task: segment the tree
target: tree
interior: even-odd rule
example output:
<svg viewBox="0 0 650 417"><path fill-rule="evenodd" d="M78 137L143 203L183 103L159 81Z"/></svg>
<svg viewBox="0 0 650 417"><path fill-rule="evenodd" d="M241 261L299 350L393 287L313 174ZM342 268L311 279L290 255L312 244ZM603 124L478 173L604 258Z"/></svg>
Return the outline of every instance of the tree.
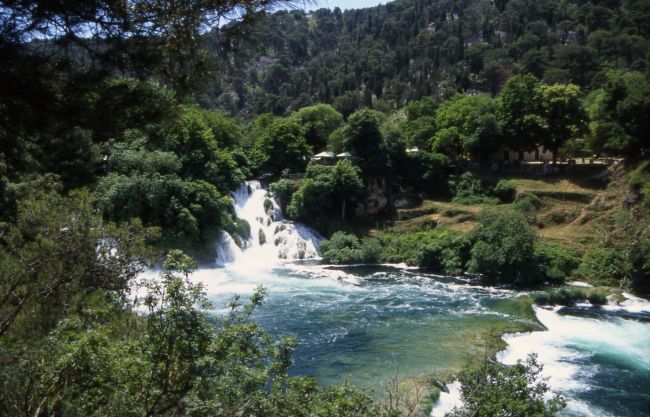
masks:
<svg viewBox="0 0 650 417"><path fill-rule="evenodd" d="M241 132L232 121L219 114L193 107L188 107L183 109L179 118L172 119L167 122L163 132L164 140L163 148L174 153L179 157L182 167L180 175L185 178L197 180L204 180L212 184L225 194L234 189L245 179L246 166L240 166L234 158L232 149L241 137Z"/></svg>
<svg viewBox="0 0 650 417"><path fill-rule="evenodd" d="M303 107L292 115L303 127L305 130L306 141L313 149L318 150L322 149L327 145L328 139L332 133L343 124L343 116L330 105L326 104L318 104L313 106Z"/></svg>
<svg viewBox="0 0 650 417"><path fill-rule="evenodd" d="M147 235L153 235L153 230L146 231L138 220L119 227L111 223L104 225L93 206L94 201L88 192L74 192L68 197L61 196L54 192L41 192L19 201L15 223L11 225L5 224L0 239L0 339L9 333L39 337L48 333L65 315L82 310L88 301L109 291L121 297L127 293L133 281L147 263L144 239Z"/></svg>
<svg viewBox="0 0 650 417"><path fill-rule="evenodd" d="M111 143L106 166L107 174L98 181L95 191L98 206L106 218L115 221L128 221L133 218L139 218L145 225L161 227L161 241L166 244L196 249L211 245L217 232L231 226L230 201L225 195L243 180L243 175L228 152L218 149L211 131L198 112L192 112L176 125L176 135L167 137L166 151L154 148L149 140L136 132L127 132L121 140Z"/></svg>
<svg viewBox="0 0 650 417"><path fill-rule="evenodd" d="M360 169L354 165L349 159L343 159L336 164L333 171L334 194L341 203L341 219L344 220L346 213L346 204L349 200L358 196L362 193L364 189L363 182L360 175Z"/></svg>
<svg viewBox="0 0 650 417"><path fill-rule="evenodd" d="M244 25L249 24L262 12L284 2L272 0L208 1L173 3L148 3L126 4L100 0L79 3L53 4L47 1L24 2L12 2L4 6L7 12L3 14L0 23L1 43L21 52L39 53L26 46L28 42L37 39L50 39L56 47L72 53L62 56L69 64L78 60L86 62L85 69L116 70L130 69L133 73L143 73L156 76L186 91L198 77L204 76L211 62L201 41L201 35L210 29L219 28L224 16L229 16L229 25L221 31L223 36L236 34ZM95 47L98 40L102 42L102 48ZM51 56L52 61L62 58Z"/></svg>
<svg viewBox="0 0 650 417"><path fill-rule="evenodd" d="M4 64L0 70L0 83L3 87L0 97L0 152L4 153L14 180L27 172L60 174L67 188L90 185L101 167L99 152L103 143L122 134L125 129L147 129L174 112L176 99L188 97L202 80L206 80L216 66L215 51L224 57L235 35L239 35L265 11L288 1L278 0L206 1L165 3L141 1L124 3L101 0L55 3L40 0L29 2L15 1L3 3L0 18L0 58ZM122 74L135 78L128 80L114 80ZM206 45L212 45L215 50L209 51ZM227 27L219 27L227 20Z"/></svg>
<svg viewBox="0 0 650 417"><path fill-rule="evenodd" d="M590 120L590 134L589 141L593 150L597 152L604 151L616 154L634 156L643 148L647 146L647 135L650 130L650 125L643 115L650 110L650 83L647 76L635 71L623 73L616 71L609 71L606 75L606 79L603 88L594 91L586 98Z"/></svg>
<svg viewBox="0 0 650 417"><path fill-rule="evenodd" d="M423 97L422 99L409 102L404 108L406 115L406 120L399 124L402 131L403 131L407 142L409 146L417 146L421 148L427 147L435 134L435 121L434 116L439 104L433 97Z"/></svg>
<svg viewBox="0 0 650 417"><path fill-rule="evenodd" d="M494 115L494 100L484 95L463 95L459 94L444 102L439 107L435 116L435 121L438 131L434 137L433 152L452 153L457 157L462 157L470 155L477 155L485 159L497 147L500 140L500 127Z"/></svg>
<svg viewBox="0 0 650 417"><path fill-rule="evenodd" d="M256 142L252 157L257 166L258 173L269 173L278 178L280 173L287 169L292 172L301 172L304 168L313 152L311 147L305 140L303 128L294 120L288 118L286 119L277 119L270 124Z"/></svg>
<svg viewBox="0 0 650 417"><path fill-rule="evenodd" d="M383 149L383 137L381 129L381 125L385 116L379 112L364 108L350 115L344 134L345 142L345 147L352 155L360 160L359 165L365 178L366 177L385 174L388 160Z"/></svg>
<svg viewBox="0 0 650 417"><path fill-rule="evenodd" d="M541 137L541 144L551 151L553 155L553 163L555 163L559 148L568 140L582 133L585 128L586 115L579 97L580 89L577 85L571 84L555 84L553 85L540 85L536 89L540 102L540 115L544 121L544 126L545 133Z"/></svg>
<svg viewBox="0 0 650 417"><path fill-rule="evenodd" d="M543 120L540 114L540 99L538 93L538 88L541 84L539 80L531 75L516 75L509 79L499 94L496 108L499 119L504 129L505 141L511 149L530 151L539 145L539 140L543 132L542 128Z"/></svg>
<svg viewBox="0 0 650 417"><path fill-rule="evenodd" d="M535 355L530 355L525 362L518 361L514 366L506 366L493 361L486 360L480 367L467 369L460 373L459 378L461 385L461 397L463 401L463 405L454 409L451 413L446 414L446 417L487 417L515 415L519 417L553 417L565 407L566 403L563 397L554 394L550 399L544 397L549 391L549 385L541 378L542 366L538 363Z"/></svg>

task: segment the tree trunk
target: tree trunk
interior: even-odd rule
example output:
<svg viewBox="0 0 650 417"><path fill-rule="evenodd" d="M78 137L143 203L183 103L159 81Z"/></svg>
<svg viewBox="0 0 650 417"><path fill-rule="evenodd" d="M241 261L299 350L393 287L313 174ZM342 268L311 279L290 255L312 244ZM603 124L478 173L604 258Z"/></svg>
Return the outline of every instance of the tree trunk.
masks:
<svg viewBox="0 0 650 417"><path fill-rule="evenodd" d="M346 202L345 198L342 202L341 217L342 220L345 220Z"/></svg>

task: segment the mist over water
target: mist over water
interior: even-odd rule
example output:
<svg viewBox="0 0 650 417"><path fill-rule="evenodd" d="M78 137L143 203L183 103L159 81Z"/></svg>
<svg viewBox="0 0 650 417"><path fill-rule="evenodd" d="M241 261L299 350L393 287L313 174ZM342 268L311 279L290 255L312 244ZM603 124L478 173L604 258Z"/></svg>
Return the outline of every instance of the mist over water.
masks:
<svg viewBox="0 0 650 417"><path fill-rule="evenodd" d="M470 356L481 353L480 335L493 329L500 329L523 319L505 314L494 307L501 301L516 298L517 292L471 285L463 280L435 275L399 266L351 267L342 268L321 265L316 261L318 234L303 226L283 220L279 207L256 182L241 187L234 195L237 214L251 223L251 239L243 250L228 236L221 236L215 267L198 269L192 279L203 284L210 299L216 307L215 314L221 314L229 299L236 294L246 297L261 284L269 290L264 306L254 314L255 320L276 337L292 335L298 338L299 345L295 353L294 374L314 376L323 385L339 383L348 375L354 383L379 390L381 382L399 372L400 376L440 375L463 366ZM584 305L575 311L535 308L538 318L548 330L504 336L509 346L497 359L509 364L525 358L528 353L537 352L552 389L565 395L570 404L564 415L587 416L647 416L650 399L650 322L644 320L645 308L650 306L645 300L631 298L627 305L596 310ZM454 405L459 396L457 384L451 386L451 395L443 394L432 415L442 415ZM260 230L265 234L266 242L262 244L259 239ZM622 309L630 314L622 317L619 313Z"/></svg>

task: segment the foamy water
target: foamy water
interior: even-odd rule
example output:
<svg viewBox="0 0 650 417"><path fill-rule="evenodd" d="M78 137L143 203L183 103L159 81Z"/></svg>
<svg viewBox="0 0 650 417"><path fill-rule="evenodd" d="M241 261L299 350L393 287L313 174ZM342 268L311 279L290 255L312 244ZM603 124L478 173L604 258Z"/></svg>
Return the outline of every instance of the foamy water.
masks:
<svg viewBox="0 0 650 417"><path fill-rule="evenodd" d="M238 217L247 221L250 225L251 235L244 249L247 253L244 260L241 255L242 253L233 240L223 236L220 240L217 256L217 264L242 271L250 270L269 269L281 260L318 259L318 243L322 238L318 233L303 225L284 220L280 207L274 199L263 189L258 181L249 181L238 188L233 194L233 203L235 211Z"/></svg>
<svg viewBox="0 0 650 417"><path fill-rule="evenodd" d="M551 390L565 396L568 401L567 410L563 414L583 417L637 415L626 411L614 412L605 399L591 398L590 393L598 391L609 392L617 396L625 396L625 382L609 374L614 368L626 377L647 379L650 374L650 324L616 317L590 318L562 315L559 308L550 309L535 307L535 311L539 321L549 330L529 333L507 335L503 338L508 344L508 348L499 354L497 359L506 364L513 364L520 360L524 360L529 353L537 353L540 362L544 365L543 375L548 379ZM634 309L638 309L639 304L647 304L647 300L635 299ZM650 400L650 394L645 398L637 393L639 403ZM623 305L615 308L622 309Z"/></svg>

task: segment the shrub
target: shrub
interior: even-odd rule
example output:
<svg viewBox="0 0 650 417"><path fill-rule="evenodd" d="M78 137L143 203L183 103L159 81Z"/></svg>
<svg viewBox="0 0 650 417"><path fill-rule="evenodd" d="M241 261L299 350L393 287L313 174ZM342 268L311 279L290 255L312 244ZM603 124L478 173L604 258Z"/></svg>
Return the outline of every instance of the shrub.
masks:
<svg viewBox="0 0 650 417"><path fill-rule="evenodd" d="M498 198L501 202L506 203L511 203L515 199L516 193L516 187L510 182L506 180L499 180L495 187L494 186L493 192L494 196Z"/></svg>
<svg viewBox="0 0 650 417"><path fill-rule="evenodd" d="M606 285L615 286L619 285L621 281L627 277L632 267L621 251L617 251L609 248L599 248L586 253L575 273L576 276L587 280L594 285Z"/></svg>
<svg viewBox="0 0 650 417"><path fill-rule="evenodd" d="M273 204L271 200L269 198L265 198L263 204L264 209L267 213L273 208Z"/></svg>
<svg viewBox="0 0 650 417"><path fill-rule="evenodd" d="M456 179L450 181L450 188L454 196L453 201L457 203L465 204L497 203L496 199L488 196L489 192L489 188L485 187L481 180L477 178L470 172L466 172Z"/></svg>
<svg viewBox="0 0 650 417"><path fill-rule="evenodd" d="M559 395L547 396L550 388L541 376L542 366L538 363L535 355L530 355L524 364L520 360L513 366L504 365L497 362L487 360L479 367L467 369L461 372L458 377L461 384L461 391L462 405L447 413L447 417L494 416L500 415L509 416L522 416L551 417L556 415L566 404L565 400Z"/></svg>
<svg viewBox="0 0 650 417"><path fill-rule="evenodd" d="M466 172L457 179L450 181L449 185L454 196L453 201L457 203L470 205L475 204L496 204L500 202L509 203L515 199L516 193L516 189L514 185L508 181L504 180L500 180L495 184L484 181L476 177L470 172Z"/></svg>
<svg viewBox="0 0 650 417"><path fill-rule="evenodd" d="M589 301L591 304L599 306L607 304L607 294L602 291L596 289L570 288L565 287L545 292L541 292L532 294L532 297L535 302L540 305L553 305L572 306L579 302Z"/></svg>
<svg viewBox="0 0 650 417"><path fill-rule="evenodd" d="M467 265L469 272L481 274L490 280L494 280L502 282L529 283L539 278L534 272L534 245L536 241L536 235L534 231L528 224L522 215L513 211L497 212L488 211L481 213L480 220L481 225L470 234L473 244L470 253L470 259Z"/></svg>
<svg viewBox="0 0 650 417"><path fill-rule="evenodd" d="M319 249L324 262L334 264L342 264L359 263L363 261L364 255L359 239L354 235L339 231L335 233L327 240L320 242Z"/></svg>
<svg viewBox="0 0 650 417"><path fill-rule="evenodd" d="M377 263L380 259L382 251L382 247L380 242L377 238L367 237L362 239L361 244L362 255L362 259L364 263Z"/></svg>
<svg viewBox="0 0 650 417"><path fill-rule="evenodd" d="M543 275L548 279L555 280L563 280L570 276L580 263L580 259L576 253L566 248L560 246L543 243L538 243L535 247L535 257Z"/></svg>
<svg viewBox="0 0 650 417"><path fill-rule="evenodd" d="M228 217L225 221L226 224L224 228L231 236L235 242L240 248L244 248L247 240L251 238L251 233L250 224L246 220L237 218L233 220Z"/></svg>
<svg viewBox="0 0 650 417"><path fill-rule="evenodd" d="M537 219L536 214L539 209L544 205L541 199L535 195L530 193L523 193L518 195L512 205L513 209L521 213L526 219L529 224L537 224Z"/></svg>
<svg viewBox="0 0 650 417"><path fill-rule="evenodd" d="M469 246L469 241L464 235L447 230L428 229L413 231L398 231L384 232L378 236L382 245L382 260L387 262L396 263L403 262L409 265L431 268L437 271L455 274L462 273L468 258Z"/></svg>
<svg viewBox="0 0 650 417"><path fill-rule="evenodd" d="M650 208L650 161L644 161L636 166L629 174L629 181L630 187L640 195L645 206Z"/></svg>

